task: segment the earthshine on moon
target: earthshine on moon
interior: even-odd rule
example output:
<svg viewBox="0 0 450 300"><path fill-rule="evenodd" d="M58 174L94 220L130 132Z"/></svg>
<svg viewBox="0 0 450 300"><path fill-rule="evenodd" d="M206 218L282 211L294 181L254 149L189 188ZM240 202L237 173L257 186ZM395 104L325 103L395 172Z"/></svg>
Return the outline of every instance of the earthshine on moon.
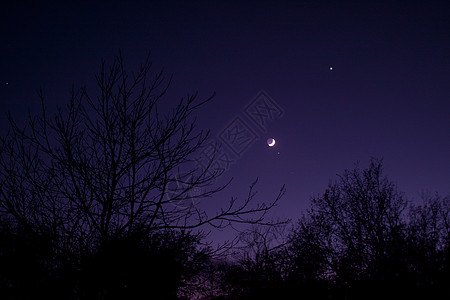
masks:
<svg viewBox="0 0 450 300"><path fill-rule="evenodd" d="M268 146L272 147L273 146L275 145L275 139L271 138L270 137L267 141Z"/></svg>

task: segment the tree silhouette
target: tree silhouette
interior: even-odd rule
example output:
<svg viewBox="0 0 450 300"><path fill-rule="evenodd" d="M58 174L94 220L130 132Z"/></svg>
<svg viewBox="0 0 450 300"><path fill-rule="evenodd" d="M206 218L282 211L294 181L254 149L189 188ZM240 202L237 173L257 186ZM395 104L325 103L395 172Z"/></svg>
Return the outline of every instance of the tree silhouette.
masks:
<svg viewBox="0 0 450 300"><path fill-rule="evenodd" d="M224 287L223 299L272 299L276 297L295 297L309 299L353 299L380 298L395 299L407 297L409 299L437 298L441 295L450 296L448 285L449 275L449 243L450 203L449 198L425 195L423 205L414 205L406 199L396 186L383 175L382 160L372 159L368 168L362 170L358 165L352 170L344 171L336 181L330 183L325 192L312 199L311 207L299 220L288 235L282 234L281 238L288 241L271 250L267 232L254 230L244 235L244 251L241 259L221 266L219 270Z"/></svg>
<svg viewBox="0 0 450 300"><path fill-rule="evenodd" d="M442 283L448 279L448 223L449 219L448 200L442 199L427 200L424 206L411 206L408 213L406 207L410 204L396 186L382 174L382 160L372 159L367 169L360 169L358 165L352 170L343 172L336 182L330 183L324 193L312 199L311 208L294 229L289 248L292 268L290 272L290 278L299 284L306 282L327 282L328 296L356 299L369 296L394 298L404 296L415 299L450 292Z"/></svg>
<svg viewBox="0 0 450 300"><path fill-rule="evenodd" d="M345 281L356 279L360 279L373 272L377 263L385 254L388 249L389 239L394 232L403 225L402 214L407 204L405 198L388 179L382 176L382 161L372 160L368 169L362 170L358 167L351 171L345 171L338 181L329 185L324 194L312 200L312 207L309 215L314 218L318 218L322 228L326 228L327 243L322 245L333 256L329 258L331 270L337 277ZM332 266L338 261L339 269Z"/></svg>
<svg viewBox="0 0 450 300"><path fill-rule="evenodd" d="M138 252L146 248L136 240L136 233L142 239L154 239L157 233L180 231L186 232L206 225L222 228L234 222L255 224L263 222L265 214L274 206L284 193L284 186L273 202L254 204L254 183L250 187L248 197L242 201L232 197L227 206L212 214L208 214L199 206L199 201L209 199L225 188L227 184L213 187L212 183L221 173L211 169L212 161L204 170L191 165L195 153L208 137L208 133L197 129L192 118L194 111L212 99L198 100L197 94L189 95L170 110L161 104L169 85L161 72L151 75L151 62L147 59L135 73L127 72L120 54L109 67L103 61L99 74L95 77L98 89L97 95L93 95L83 88L78 90L73 89L68 104L52 115L46 107L43 92L39 93L43 111L37 115L30 115L27 125L22 128L10 117L11 129L0 145L0 214L4 220L37 236L49 237L54 256L70 257L71 262L80 262L81 258L98 250L100 259L118 260L106 250L114 243L120 245L131 238L130 247ZM171 235L173 242L179 241L180 235Z"/></svg>

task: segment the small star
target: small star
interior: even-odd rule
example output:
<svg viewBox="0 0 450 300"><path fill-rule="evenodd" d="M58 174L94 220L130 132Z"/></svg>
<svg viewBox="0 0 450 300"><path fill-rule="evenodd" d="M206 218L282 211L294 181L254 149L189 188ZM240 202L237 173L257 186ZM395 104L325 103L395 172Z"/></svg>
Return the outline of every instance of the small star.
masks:
<svg viewBox="0 0 450 300"><path fill-rule="evenodd" d="M6 82L5 85L9 85L9 82Z"/></svg>
<svg viewBox="0 0 450 300"><path fill-rule="evenodd" d="M329 70L332 71L333 69L332 65L331 67L330 65Z"/></svg>

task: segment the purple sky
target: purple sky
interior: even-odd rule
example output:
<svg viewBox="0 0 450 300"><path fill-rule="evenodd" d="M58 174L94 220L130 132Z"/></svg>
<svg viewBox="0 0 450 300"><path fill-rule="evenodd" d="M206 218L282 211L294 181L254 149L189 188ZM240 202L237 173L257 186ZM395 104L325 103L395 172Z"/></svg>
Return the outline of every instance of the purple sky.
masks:
<svg viewBox="0 0 450 300"><path fill-rule="evenodd" d="M255 127L256 140L224 174L224 178L235 177L232 186L213 201L214 205L227 201L231 195L243 196L254 179L259 176L259 196L266 201L274 197L282 184L287 184L287 194L272 215L295 218L309 205L310 197L323 192L330 179L359 160L366 167L371 156L384 158L385 172L409 197L418 198L418 193L427 190L445 195L450 192L450 20L450 6L447 1L408 1L403 4L395 4L391 1L354 2L286 1L229 2L197 1L186 3L170 1L131 3L122 0L122 4L110 3L77 5L36 3L32 5L3 4L0 12L2 40L0 44L0 103L2 134L7 126L5 115L9 109L18 120L39 107L35 90L42 87L47 94L49 106L66 102L72 85L92 87L101 58L111 60L121 48L128 65L137 66L150 50L155 72L163 66L168 75L173 74L173 83L169 95L174 100L198 90L201 97L207 97L215 91L217 95L213 101L197 112L200 127L211 129L214 138L238 115L246 121L243 109L263 89L285 113L265 125L265 133ZM265 142L270 136L277 140L276 146L270 149Z"/></svg>

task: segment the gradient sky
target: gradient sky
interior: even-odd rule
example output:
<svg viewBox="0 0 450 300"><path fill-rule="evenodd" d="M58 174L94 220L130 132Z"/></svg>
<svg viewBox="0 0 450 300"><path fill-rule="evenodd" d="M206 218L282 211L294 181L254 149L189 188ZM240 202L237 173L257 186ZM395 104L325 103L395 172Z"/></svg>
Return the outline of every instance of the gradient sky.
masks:
<svg viewBox="0 0 450 300"><path fill-rule="evenodd" d="M0 103L2 134L7 130L6 113L9 109L18 120L40 107L36 89L42 87L48 97L48 106L65 103L72 85L93 87L95 73L102 58L110 61L121 49L127 63L134 67L144 60L149 50L156 71L163 67L168 76L173 75L173 82L166 104L170 105L186 94L198 91L201 98L217 93L215 99L198 111L199 126L210 130L214 139L238 116L248 122L243 110L262 89L285 112L265 125L264 131L254 127L255 141L225 172L223 179L234 177L233 185L211 202L215 205L225 204L231 195L244 196L250 183L259 176L259 198L266 201L273 198L282 184L286 184L288 192L272 216L297 218L302 211L309 206L310 197L323 192L329 181L359 160L364 168L372 157L384 158L385 173L410 197L417 199L422 189L447 195L450 191L450 18L450 6L447 1L369 1L344 2L296 1L217 2L213 1L130 1L76 4L60 3L44 4L37 0L32 4L3 4L0 12L2 41L0 45ZM265 142L270 136L277 140L276 146L270 149Z"/></svg>

